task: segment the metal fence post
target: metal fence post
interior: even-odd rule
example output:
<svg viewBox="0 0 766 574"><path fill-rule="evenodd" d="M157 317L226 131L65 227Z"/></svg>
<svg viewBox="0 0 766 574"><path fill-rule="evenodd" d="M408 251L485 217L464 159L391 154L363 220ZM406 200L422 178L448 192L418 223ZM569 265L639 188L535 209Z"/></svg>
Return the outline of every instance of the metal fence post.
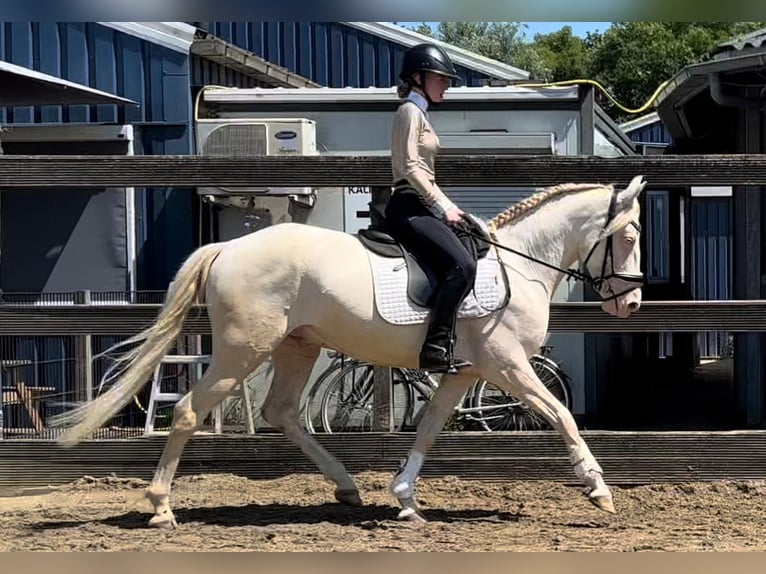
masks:
<svg viewBox="0 0 766 574"><path fill-rule="evenodd" d="M75 373L75 400L80 401L84 399L88 402L93 401L93 369L92 334L86 334L75 337L74 345L76 366ZM91 294L90 290L76 291L74 303L78 305L91 305Z"/></svg>
<svg viewBox="0 0 766 574"><path fill-rule="evenodd" d="M393 428L392 373L391 368L375 367L373 382L373 430L380 432L392 432ZM375 207L382 212L390 196L390 187L371 187L371 221Z"/></svg>

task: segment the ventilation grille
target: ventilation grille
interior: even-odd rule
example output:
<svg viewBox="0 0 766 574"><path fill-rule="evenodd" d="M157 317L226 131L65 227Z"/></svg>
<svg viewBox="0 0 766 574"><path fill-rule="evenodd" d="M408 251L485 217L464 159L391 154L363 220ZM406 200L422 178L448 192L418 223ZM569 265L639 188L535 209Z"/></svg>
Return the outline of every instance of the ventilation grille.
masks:
<svg viewBox="0 0 766 574"><path fill-rule="evenodd" d="M233 124L219 127L210 134L203 145L202 155L209 156L230 156L247 157L267 155L267 126L263 124L238 125Z"/></svg>

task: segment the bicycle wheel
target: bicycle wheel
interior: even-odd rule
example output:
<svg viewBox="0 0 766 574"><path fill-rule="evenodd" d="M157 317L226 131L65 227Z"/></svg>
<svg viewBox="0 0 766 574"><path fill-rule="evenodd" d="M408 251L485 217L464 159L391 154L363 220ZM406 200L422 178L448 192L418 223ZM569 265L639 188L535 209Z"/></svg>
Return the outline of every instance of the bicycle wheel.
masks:
<svg viewBox="0 0 766 574"><path fill-rule="evenodd" d="M346 358L338 354L333 354L331 364L323 371L312 385L306 398L303 408L303 415L304 425L307 431L311 434L322 431L321 406L326 387L325 383L339 374L341 370L353 364L360 364L356 359Z"/></svg>
<svg viewBox="0 0 766 574"><path fill-rule="evenodd" d="M357 362L344 368L327 385L321 401L321 418L323 431L328 433L355 432L373 432L373 407L374 367L367 363ZM413 388L406 376L399 369L392 369L392 394L394 421L394 430L399 431L408 426L414 412L414 393Z"/></svg>
<svg viewBox="0 0 766 574"><path fill-rule="evenodd" d="M476 419L485 431L512 430L547 430L551 428L547 420L534 410L516 398L491 383L482 380L475 384L474 399L474 407L477 412ZM532 355L530 361L538 377L550 392L567 408L571 408L571 391L567 376L554 361L540 355Z"/></svg>

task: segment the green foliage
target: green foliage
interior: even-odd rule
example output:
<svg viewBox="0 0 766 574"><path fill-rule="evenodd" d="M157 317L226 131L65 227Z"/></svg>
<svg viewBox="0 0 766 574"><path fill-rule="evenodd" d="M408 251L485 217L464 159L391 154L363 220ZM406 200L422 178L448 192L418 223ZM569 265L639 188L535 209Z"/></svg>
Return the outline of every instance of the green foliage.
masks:
<svg viewBox="0 0 766 574"><path fill-rule="evenodd" d="M537 53L524 39L521 22L440 22L436 30L432 30L427 24L423 23L412 29L422 34L435 38L453 45L531 72L542 71L544 64Z"/></svg>
<svg viewBox="0 0 766 574"><path fill-rule="evenodd" d="M642 105L663 81L667 80L687 65L702 61L719 43L762 27L765 23L719 22L715 23L693 22L616 22L602 34L591 35L590 63L589 68L590 76L600 81L624 106L632 108ZM606 110L618 117L624 115L604 102Z"/></svg>
<svg viewBox="0 0 766 574"><path fill-rule="evenodd" d="M588 78L590 59L589 45L583 39L573 35L571 26L564 26L561 30L547 34L536 34L530 48L539 54L544 67L534 76L542 80L552 82Z"/></svg>
<svg viewBox="0 0 766 574"><path fill-rule="evenodd" d="M528 71L534 79L549 82L580 79L598 80L624 107L635 108L642 106L660 85L686 66L704 60L717 45L734 37L766 27L765 22L615 22L604 32L589 34L584 38L575 37L570 26L549 34L536 34L531 41L526 41L522 33L522 24L518 22L441 22L434 32L426 23L414 28L419 32ZM600 102L615 119L622 120L628 117L605 98L599 97Z"/></svg>

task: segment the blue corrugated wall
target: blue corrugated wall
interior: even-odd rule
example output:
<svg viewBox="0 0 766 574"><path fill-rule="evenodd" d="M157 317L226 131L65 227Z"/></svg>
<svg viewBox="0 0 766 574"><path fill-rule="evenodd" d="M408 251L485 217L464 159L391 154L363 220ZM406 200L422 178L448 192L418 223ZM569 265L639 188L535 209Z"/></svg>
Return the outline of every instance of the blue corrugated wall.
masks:
<svg viewBox="0 0 766 574"><path fill-rule="evenodd" d="M731 298L732 266L732 256L731 197L702 198L694 196L691 200L691 230L692 244L687 249L691 262L691 285L693 298L697 300L719 300ZM662 122L658 121L636 130L626 132L632 141L644 143L672 144L672 138ZM699 333L698 339L700 355L710 357L716 357L727 351L729 333L720 332ZM651 232L657 237L659 231L655 229Z"/></svg>
<svg viewBox="0 0 766 574"><path fill-rule="evenodd" d="M85 105L0 108L0 124L127 123L139 126L136 154L188 154L192 152L190 75L189 56L91 22L0 22L0 59L132 99L140 103L140 107L107 105L89 106ZM147 189L140 197L137 213L143 224L138 225L139 289L164 289L181 261L194 247L193 194L189 190Z"/></svg>
<svg viewBox="0 0 766 574"><path fill-rule="evenodd" d="M188 123L190 118L189 73L188 56L94 23L60 22L0 22L0 59L132 99L141 103L140 107L121 107L110 105L89 106L83 105L31 107L17 107L6 110L0 109L0 121L7 124L20 123Z"/></svg>
<svg viewBox="0 0 766 574"><path fill-rule="evenodd" d="M327 87L388 87L397 84L400 61L406 47L340 23L330 22L193 22L191 23L237 46ZM465 86L476 86L486 75L457 65L459 74Z"/></svg>
<svg viewBox="0 0 766 574"><path fill-rule="evenodd" d="M132 99L141 106L87 105L0 108L0 125L44 124L133 124L136 128L135 154L188 154L192 152L190 73L189 56L94 23L58 22L0 22L0 59ZM138 289L165 289L181 262L194 248L195 232L193 213L195 195L191 190L160 188L153 188L137 194ZM8 353L17 358L31 359L41 364L24 369L23 375L29 383L55 386L59 393L71 392L73 377L70 343L65 337L22 337L4 341Z"/></svg>
<svg viewBox="0 0 766 574"><path fill-rule="evenodd" d="M140 126L136 154L187 154L193 152L191 132L192 94L189 88L211 83L222 83L244 87L256 85L255 80L213 63L180 53L92 22L0 22L0 59L133 99L141 103L140 108L105 105L48 106L0 108L0 123L7 125L36 123L129 123ZM195 23L228 41L324 85L336 87L390 86L396 84L399 64L405 47L338 23L305 22L210 22ZM144 195L137 212L143 223L138 228L139 254L139 289L164 289L182 259L194 246L192 195L188 190L150 189ZM475 86L485 75L459 67L464 83Z"/></svg>
<svg viewBox="0 0 766 574"><path fill-rule="evenodd" d="M662 122L658 121L656 122L635 130L627 132L626 133L631 140L638 143L663 143L668 145L672 143L672 138Z"/></svg>
<svg viewBox="0 0 766 574"><path fill-rule="evenodd" d="M691 202L692 225L692 243L691 247L692 267L692 293L695 300L723 300L730 299L732 295L732 205L731 197L703 198L694 197ZM699 334L700 352L702 356L720 356L727 344L728 333L710 332Z"/></svg>

